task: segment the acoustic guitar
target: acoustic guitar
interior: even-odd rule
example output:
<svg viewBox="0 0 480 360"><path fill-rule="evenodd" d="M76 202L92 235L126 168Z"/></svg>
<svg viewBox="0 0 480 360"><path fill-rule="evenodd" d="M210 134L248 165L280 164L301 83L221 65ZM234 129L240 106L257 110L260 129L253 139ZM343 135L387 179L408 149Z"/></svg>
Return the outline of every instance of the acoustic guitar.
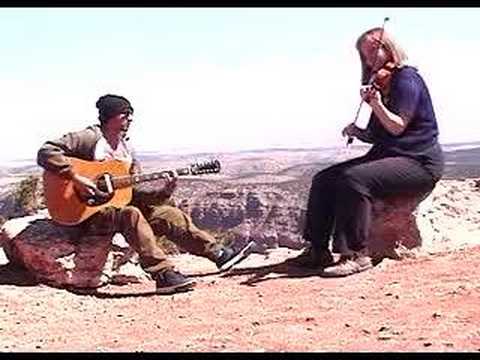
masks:
<svg viewBox="0 0 480 360"><path fill-rule="evenodd" d="M64 178L50 171L44 171L43 175L44 193L49 214L54 221L63 225L77 225L102 209L109 206L118 207L125 207L132 199L133 185L143 182L157 180L172 172L170 169L147 174L129 174L129 164L120 160L90 161L69 157L72 168L75 173L90 179L96 184L98 191L92 196L88 198L82 198L76 191L72 180ZM218 159L203 163L193 164L187 167L176 169L179 176L218 173L221 167Z"/></svg>

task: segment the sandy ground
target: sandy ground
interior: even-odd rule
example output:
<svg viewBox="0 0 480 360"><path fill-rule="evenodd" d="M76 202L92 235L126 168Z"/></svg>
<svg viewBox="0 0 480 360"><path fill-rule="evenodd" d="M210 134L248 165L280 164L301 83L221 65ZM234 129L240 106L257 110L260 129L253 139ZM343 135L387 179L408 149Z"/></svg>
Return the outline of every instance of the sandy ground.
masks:
<svg viewBox="0 0 480 360"><path fill-rule="evenodd" d="M194 291L168 296L153 295L154 283L150 281L124 286L110 285L100 289L96 295L81 295L36 284L23 273L11 268L8 264L0 267L0 351L149 351L212 352L229 351L398 351L480 351L480 282L480 246L447 252L418 256L400 261L385 260L370 271L340 279L326 279L313 272L301 271L283 264L283 260L299 252L286 249L276 249L265 255L253 254L231 271L221 275L215 272L215 266L206 259L188 255L180 255L173 258L179 269L194 276L199 283Z"/></svg>

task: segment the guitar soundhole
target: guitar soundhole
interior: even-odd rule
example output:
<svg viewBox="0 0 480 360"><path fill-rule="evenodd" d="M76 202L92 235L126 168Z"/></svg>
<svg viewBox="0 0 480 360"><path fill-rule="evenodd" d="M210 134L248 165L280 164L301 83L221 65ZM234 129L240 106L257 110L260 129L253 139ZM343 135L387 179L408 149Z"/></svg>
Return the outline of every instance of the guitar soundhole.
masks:
<svg viewBox="0 0 480 360"><path fill-rule="evenodd" d="M108 191L105 179L102 177L105 175L101 175L103 176L98 179L97 180L96 185L99 190L103 192L108 193Z"/></svg>

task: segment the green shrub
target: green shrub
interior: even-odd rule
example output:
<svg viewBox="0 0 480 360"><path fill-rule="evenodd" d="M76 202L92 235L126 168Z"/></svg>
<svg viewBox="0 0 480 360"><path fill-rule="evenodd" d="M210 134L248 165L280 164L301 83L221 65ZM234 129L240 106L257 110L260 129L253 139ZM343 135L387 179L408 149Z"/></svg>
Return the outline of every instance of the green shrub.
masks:
<svg viewBox="0 0 480 360"><path fill-rule="evenodd" d="M30 214L34 212L40 207L41 203L39 192L40 190L40 178L35 175L30 175L25 179L19 182L13 190L13 194L16 205L16 211L25 214Z"/></svg>

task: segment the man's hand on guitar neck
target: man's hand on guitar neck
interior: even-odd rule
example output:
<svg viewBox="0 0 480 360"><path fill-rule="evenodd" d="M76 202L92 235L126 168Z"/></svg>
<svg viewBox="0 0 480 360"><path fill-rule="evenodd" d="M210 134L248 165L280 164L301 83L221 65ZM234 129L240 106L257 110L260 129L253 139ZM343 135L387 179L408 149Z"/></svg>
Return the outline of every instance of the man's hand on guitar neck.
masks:
<svg viewBox="0 0 480 360"><path fill-rule="evenodd" d="M86 199L90 198L94 196L98 190L94 182L90 179L86 177L82 176L78 174L73 174L72 179L75 188L78 194L81 198Z"/></svg>

